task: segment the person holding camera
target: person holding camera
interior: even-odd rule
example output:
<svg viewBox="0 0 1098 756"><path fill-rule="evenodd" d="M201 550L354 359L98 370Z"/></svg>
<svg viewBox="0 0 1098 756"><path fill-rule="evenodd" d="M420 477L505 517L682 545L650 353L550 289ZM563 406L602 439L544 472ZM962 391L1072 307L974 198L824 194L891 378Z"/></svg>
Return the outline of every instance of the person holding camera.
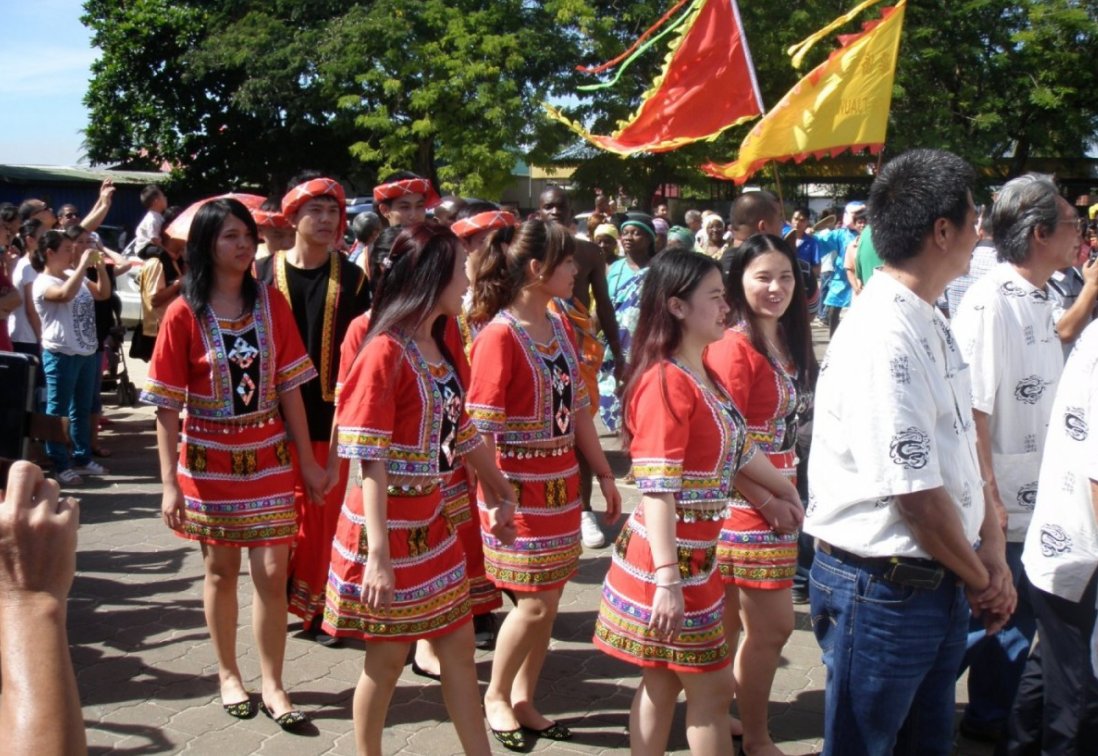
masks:
<svg viewBox="0 0 1098 756"><path fill-rule="evenodd" d="M98 346L94 302L110 297L111 286L102 255L93 247L87 246L77 260L76 243L84 231L79 225L62 231L51 229L42 236L31 264L39 273L32 286L32 300L41 323L42 361L47 391L46 412L50 415L68 417L72 450L71 457L67 443L46 441L46 452L53 463L55 478L65 486L81 485L82 475L107 475L107 470L92 459L91 417L98 365L96 357ZM97 281L88 280L86 273L93 266L97 272Z"/></svg>

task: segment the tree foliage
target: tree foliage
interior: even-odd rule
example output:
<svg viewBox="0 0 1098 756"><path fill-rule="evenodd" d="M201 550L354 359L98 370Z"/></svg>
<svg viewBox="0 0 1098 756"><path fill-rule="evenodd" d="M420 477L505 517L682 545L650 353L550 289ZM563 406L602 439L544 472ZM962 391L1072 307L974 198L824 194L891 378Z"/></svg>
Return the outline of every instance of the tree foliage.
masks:
<svg viewBox="0 0 1098 756"><path fill-rule="evenodd" d="M1098 138L1098 100L1093 93L1094 50L1098 49L1098 0L908 0L885 156L913 147L940 147L953 150L989 173L992 182L1026 171L1036 157L1082 157ZM760 0L738 0L765 107L771 107L808 71L823 60L835 46L822 42L809 54L801 71L792 69L786 49L852 7L852 0L804 0L781 9ZM752 122L729 131L711 143L694 145L669 154L636 156L625 160L606 153L580 164L576 178L586 187L623 184L640 197L650 197L662 180L687 186L687 190L702 196L714 193L713 185L695 169L707 158L732 159ZM608 59L628 45L670 5L658 0L616 0L591 24L586 63ZM603 90L567 110L599 133L608 133L637 106L641 94L657 72L663 56L653 50L611 90ZM808 181L820 164L810 159L800 166L781 165L781 176ZM879 15L873 8L838 34L859 31L861 22ZM751 182L773 185L773 170L764 170Z"/></svg>
<svg viewBox="0 0 1098 756"><path fill-rule="evenodd" d="M252 184L277 192L299 167L316 167L364 188L389 170L408 168L430 175L453 192L492 197L505 186L517 159L540 165L566 148L579 153L574 135L542 115L541 103L550 98L597 132L607 133L632 112L664 61L660 44L639 59L614 88L576 97L576 85L592 79L573 70L575 63L595 64L618 54L670 7L670 0L384 0L351 3L322 0L85 0L84 20L101 50L86 97L91 114L85 142L93 162L170 161L190 184L211 190ZM891 154L912 146L946 146L984 168L1005 165L1003 176L1023 172L1035 157L1082 156L1098 130L1098 99L1092 95L1093 51L1098 48L1098 0L909 0L886 150ZM828 55L828 43L818 44L799 73L791 68L785 49L851 7L851 0L807 0L781 8L761 0L739 0L765 106L773 106L802 74ZM675 183L700 196L728 189L701 176L696 167L706 159L732 159L750 123L709 142L669 153L624 159L587 150L575 177L582 187L622 188L645 199L663 183ZM792 178L811 172L812 162L781 170Z"/></svg>
<svg viewBox="0 0 1098 756"><path fill-rule="evenodd" d="M327 0L127 0L86 0L84 22L94 30L93 43L102 50L86 99L92 117L86 136L89 157L96 162L124 162L140 157L177 164L189 179L223 187L252 182L278 192L287 177L304 165L341 176L366 188L380 174L410 167L466 194L496 195L506 184L519 156L547 156L568 138L548 128L539 115L540 102L570 82L569 64L576 58L576 38L560 34L585 6L572 0L533 3L522 0L379 0L349 4Z"/></svg>

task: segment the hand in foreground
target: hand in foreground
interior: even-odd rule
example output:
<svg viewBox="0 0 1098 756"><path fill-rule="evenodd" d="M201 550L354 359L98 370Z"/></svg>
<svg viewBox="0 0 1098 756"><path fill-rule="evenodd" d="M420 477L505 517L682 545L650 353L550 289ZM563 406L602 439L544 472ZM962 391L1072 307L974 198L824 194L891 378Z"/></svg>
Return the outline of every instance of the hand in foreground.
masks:
<svg viewBox="0 0 1098 756"><path fill-rule="evenodd" d="M796 532L803 522L804 512L799 502L790 501L784 498L774 497L759 510L773 530L780 535L788 535Z"/></svg>
<svg viewBox="0 0 1098 756"><path fill-rule="evenodd" d="M387 613L391 606L395 587L395 579L390 559L386 557L378 557L375 552L370 552L364 569L362 600L372 612Z"/></svg>
<svg viewBox="0 0 1098 756"><path fill-rule="evenodd" d="M334 457L329 463L326 469L326 478L324 488L324 496L326 497L336 486L339 482L342 462L338 457Z"/></svg>
<svg viewBox="0 0 1098 756"><path fill-rule="evenodd" d="M172 530L179 531L183 529L185 502L181 489L175 480L169 484L165 484L162 497L162 518L167 526Z"/></svg>
<svg viewBox="0 0 1098 756"><path fill-rule="evenodd" d="M319 505L324 505L324 495L328 486L328 471L311 458L301 462L301 473L307 494L312 503Z"/></svg>
<svg viewBox="0 0 1098 756"><path fill-rule="evenodd" d="M684 617L684 600L681 583L670 586L664 587L657 582L653 598L652 611L648 629L657 637L671 641L677 636L681 629Z"/></svg>
<svg viewBox="0 0 1098 756"><path fill-rule="evenodd" d="M46 596L63 603L72 585L75 567L76 533L79 517L79 504L73 497L59 497L59 487L55 481L45 479L37 465L19 460L9 470L7 488L0 503L0 604L18 604Z"/></svg>
<svg viewBox="0 0 1098 756"><path fill-rule="evenodd" d="M499 499L496 505L487 509L488 523L488 531L505 545L513 544L517 536L517 528L514 521L515 503L509 500Z"/></svg>
<svg viewBox="0 0 1098 756"><path fill-rule="evenodd" d="M622 497L616 486L616 482L611 478L598 477L600 489L606 502L606 508L603 517L603 522L608 525L614 524L619 518L621 514L622 504Z"/></svg>

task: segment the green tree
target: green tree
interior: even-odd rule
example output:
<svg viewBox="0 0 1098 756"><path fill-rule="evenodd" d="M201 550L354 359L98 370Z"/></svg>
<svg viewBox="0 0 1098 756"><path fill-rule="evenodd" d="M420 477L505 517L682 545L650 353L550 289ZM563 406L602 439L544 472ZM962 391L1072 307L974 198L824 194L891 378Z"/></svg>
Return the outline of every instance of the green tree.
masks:
<svg viewBox="0 0 1098 756"><path fill-rule="evenodd" d="M130 0L86 0L84 22L94 30L93 43L102 50L85 100L92 113L85 140L94 163L166 160L177 165L187 183L213 188L254 184L279 192L288 176L305 165L340 176L365 189L390 170L412 168L463 194L495 195L506 185L518 157L548 155L566 140L540 119L540 102L557 88L569 85L577 40L566 27L585 6L573 0L530 2L522 0L379 0L349 4L324 0L209 0Z"/></svg>
<svg viewBox="0 0 1098 756"><path fill-rule="evenodd" d="M992 182L1026 171L1035 157L1081 157L1098 136L1098 102L1090 82L1098 40L1098 1L1082 0L910 0L906 16L890 120L886 157L912 147L943 147L954 151L990 173ZM739 5L765 107L772 107L796 81L835 49L834 43L818 42L800 71L793 70L785 50L851 7L846 0L807 0L784 12L772 4L740 0ZM620 158L603 153L580 164L575 179L584 188L621 184L637 197L649 198L662 182L679 183L697 197L729 192L728 184L715 185L696 169L705 159L731 160L751 123L730 130L712 143L692 145L671 153ZM633 110L662 63L662 48L650 50L615 86L566 109L597 133L608 133ZM670 5L656 0L620 0L587 25L586 63L608 59L626 47ZM830 173L836 162L809 160L800 165L780 165L787 196L796 192L796 184ZM879 10L871 9L835 35L860 31L862 22L877 17ZM768 169L757 174L750 183L773 186L773 171ZM863 184L871 181L866 157Z"/></svg>

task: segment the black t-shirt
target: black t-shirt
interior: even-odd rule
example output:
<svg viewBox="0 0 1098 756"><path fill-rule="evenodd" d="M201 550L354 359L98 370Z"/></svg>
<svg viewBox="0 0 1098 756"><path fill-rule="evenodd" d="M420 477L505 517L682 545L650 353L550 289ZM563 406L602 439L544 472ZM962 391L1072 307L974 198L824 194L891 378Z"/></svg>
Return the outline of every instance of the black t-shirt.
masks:
<svg viewBox="0 0 1098 756"><path fill-rule="evenodd" d="M362 270L339 255L337 260L340 291L334 303L329 303L328 283L331 272L330 261L312 269L300 269L286 262L284 267L292 312L303 342L319 376L301 386L301 394L305 407L311 441L329 441L334 414L334 401L323 398L325 393L332 396L339 365L340 348L349 325L354 318L368 310L370 305L370 292ZM274 284L274 264L276 254L257 263L257 277L265 283ZM333 305L335 309L333 317L329 318L328 361L323 360L325 341L325 313ZM324 367L325 363L329 367L326 375ZM327 388L323 383L327 379Z"/></svg>

